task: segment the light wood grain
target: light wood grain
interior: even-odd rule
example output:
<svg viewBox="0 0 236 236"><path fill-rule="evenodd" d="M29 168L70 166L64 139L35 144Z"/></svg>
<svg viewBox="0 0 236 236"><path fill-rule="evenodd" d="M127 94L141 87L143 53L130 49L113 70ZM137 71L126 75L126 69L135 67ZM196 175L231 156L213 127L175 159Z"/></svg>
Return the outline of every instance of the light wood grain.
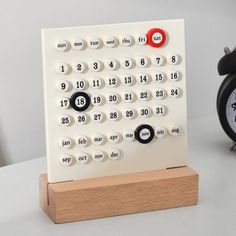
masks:
<svg viewBox="0 0 236 236"><path fill-rule="evenodd" d="M188 167L170 169L128 174L117 176L102 177L98 178L75 181L50 184L48 183L46 174L40 175L40 200L42 209L46 212L55 223L60 223L120 215L141 212L192 205L197 204L198 198L198 174L192 169Z"/></svg>

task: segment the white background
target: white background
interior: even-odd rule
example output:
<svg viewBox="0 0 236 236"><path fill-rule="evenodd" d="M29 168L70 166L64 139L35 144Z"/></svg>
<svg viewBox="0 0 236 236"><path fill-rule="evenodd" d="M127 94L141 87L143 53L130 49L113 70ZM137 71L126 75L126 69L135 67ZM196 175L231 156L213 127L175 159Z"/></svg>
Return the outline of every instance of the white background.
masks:
<svg viewBox="0 0 236 236"><path fill-rule="evenodd" d="M215 103L218 87L223 79L217 75L217 62L222 55L224 46L236 47L236 32L235 28L236 18L236 0L219 1L215 0L177 0L147 0L143 1L111 0L88 1L70 0L63 1L57 0L41 0L37 1L29 0L0 0L0 130L0 165L5 165L45 155L45 142L43 96L42 70L41 61L41 28L75 26L94 24L119 23L124 22L184 18L186 22L186 44L188 100L188 116L191 118L216 112Z"/></svg>

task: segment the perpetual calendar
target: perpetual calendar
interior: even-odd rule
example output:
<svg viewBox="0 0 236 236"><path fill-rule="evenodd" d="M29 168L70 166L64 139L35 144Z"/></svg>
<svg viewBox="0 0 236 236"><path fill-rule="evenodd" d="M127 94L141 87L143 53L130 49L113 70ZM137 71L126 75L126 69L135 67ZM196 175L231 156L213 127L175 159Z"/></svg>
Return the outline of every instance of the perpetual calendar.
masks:
<svg viewBox="0 0 236 236"><path fill-rule="evenodd" d="M187 136L185 50L184 20L163 20L157 21L101 25L48 29L42 29L42 36L46 130L48 177L49 183L131 173L185 166L187 165Z"/></svg>

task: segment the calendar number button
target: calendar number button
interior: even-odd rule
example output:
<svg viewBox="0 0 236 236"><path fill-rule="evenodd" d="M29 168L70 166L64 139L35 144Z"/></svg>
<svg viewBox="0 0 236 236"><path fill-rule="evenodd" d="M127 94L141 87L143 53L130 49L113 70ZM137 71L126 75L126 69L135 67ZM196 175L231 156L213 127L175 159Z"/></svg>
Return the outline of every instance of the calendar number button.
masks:
<svg viewBox="0 0 236 236"><path fill-rule="evenodd" d="M93 49L99 49L97 48L101 47L101 40L98 38L95 37L91 38L88 42L88 46Z"/></svg>
<svg viewBox="0 0 236 236"><path fill-rule="evenodd" d="M72 42L72 47L77 50L81 50L85 48L86 44L87 43L83 40L78 38L76 40L75 38Z"/></svg>
<svg viewBox="0 0 236 236"><path fill-rule="evenodd" d="M114 104L119 102L119 95L115 93L110 93L112 94L108 94L107 99L109 103Z"/></svg>
<svg viewBox="0 0 236 236"><path fill-rule="evenodd" d="M165 90L161 88L157 88L155 91L155 97L158 99L164 99L166 95L166 91Z"/></svg>
<svg viewBox="0 0 236 236"><path fill-rule="evenodd" d="M157 105L155 108L155 113L157 116L161 116L165 114L166 112L165 106L163 105Z"/></svg>
<svg viewBox="0 0 236 236"><path fill-rule="evenodd" d="M60 158L61 165L65 166L69 166L72 165L73 161L74 158L70 155L66 154L63 154Z"/></svg>
<svg viewBox="0 0 236 236"><path fill-rule="evenodd" d="M90 103L90 98L87 93L81 92L77 92L73 94L70 99L70 103L73 109L80 112L83 111L84 111L89 107Z"/></svg>
<svg viewBox="0 0 236 236"><path fill-rule="evenodd" d="M131 45L133 41L132 37L128 35L124 35L123 37L122 35L120 42L122 46L130 46Z"/></svg>
<svg viewBox="0 0 236 236"><path fill-rule="evenodd" d="M72 146L72 140L71 139L67 137L64 137L60 139L59 144L61 147L61 148L66 149L70 149Z"/></svg>
<svg viewBox="0 0 236 236"><path fill-rule="evenodd" d="M55 47L57 50L62 52L67 50L69 47L69 43L67 41L63 40L58 40L60 41L56 42Z"/></svg>
<svg viewBox="0 0 236 236"><path fill-rule="evenodd" d="M109 59L111 60L107 60L105 65L108 70L113 70L117 69L118 65L118 61L114 59Z"/></svg>
<svg viewBox="0 0 236 236"><path fill-rule="evenodd" d="M67 115L60 115L58 119L58 120L62 127L63 125L65 127L70 125L71 123L71 117Z"/></svg>
<svg viewBox="0 0 236 236"><path fill-rule="evenodd" d="M98 161L96 162L100 162L103 161L105 157L105 153L101 151L97 151L99 150L95 151L92 155L93 160Z"/></svg>
<svg viewBox="0 0 236 236"><path fill-rule="evenodd" d="M103 80L99 78L91 80L91 84L90 84L92 88L96 88L97 89L103 86Z"/></svg>
<svg viewBox="0 0 236 236"><path fill-rule="evenodd" d="M113 110L109 112L108 113L108 119L112 121L115 121L119 119L120 117L120 115L118 111L114 110Z"/></svg>
<svg viewBox="0 0 236 236"><path fill-rule="evenodd" d="M157 83L161 83L164 82L165 78L165 74L161 72L156 73L154 74L154 78Z"/></svg>
<svg viewBox="0 0 236 236"><path fill-rule="evenodd" d="M102 62L98 61L99 60L94 60L96 61L91 62L90 66L90 70L96 72L100 71L103 67L103 66Z"/></svg>
<svg viewBox="0 0 236 236"><path fill-rule="evenodd" d="M107 137L109 142L114 143L118 143L120 141L120 137L121 138L119 133L116 132L112 132L108 134Z"/></svg>
<svg viewBox="0 0 236 236"><path fill-rule="evenodd" d="M141 117L145 117L146 118L150 116L151 114L151 110L147 107L141 107L139 110L139 114Z"/></svg>
<svg viewBox="0 0 236 236"><path fill-rule="evenodd" d="M91 102L94 106L98 106L102 104L103 102L103 97L100 95L93 95L91 99Z"/></svg>
<svg viewBox="0 0 236 236"><path fill-rule="evenodd" d="M139 83L142 84L148 84L150 81L150 75L146 73L142 73L137 76L138 80Z"/></svg>
<svg viewBox="0 0 236 236"><path fill-rule="evenodd" d="M67 109L70 105L70 100L67 98L62 98L58 100L57 103L58 107L62 108L63 109Z"/></svg>
<svg viewBox="0 0 236 236"><path fill-rule="evenodd" d="M173 126L169 128L169 132L172 136L176 136L180 135L181 130L179 126L177 125L173 125Z"/></svg>
<svg viewBox="0 0 236 236"><path fill-rule="evenodd" d="M56 65L55 68L56 72L60 74L67 74L69 71L69 65L65 63L60 63Z"/></svg>
<svg viewBox="0 0 236 236"><path fill-rule="evenodd" d="M62 80L60 81L58 81L57 86L58 89L62 92L66 92L70 90L70 83L68 81Z"/></svg>
<svg viewBox="0 0 236 236"><path fill-rule="evenodd" d="M106 85L109 87L114 87L118 86L119 82L119 79L117 77L113 76L109 76L106 80Z"/></svg>
<svg viewBox="0 0 236 236"><path fill-rule="evenodd" d="M147 67L149 64L149 59L146 57L139 57L138 59L137 57L136 63L138 66L143 67Z"/></svg>
<svg viewBox="0 0 236 236"><path fill-rule="evenodd" d="M151 95L149 91L143 91L139 92L139 99L143 101L146 101L150 99Z"/></svg>
<svg viewBox="0 0 236 236"><path fill-rule="evenodd" d="M173 88L169 88L168 93L169 96L175 98L179 97L180 95L180 89L176 87L171 87Z"/></svg>
<svg viewBox="0 0 236 236"><path fill-rule="evenodd" d="M74 87L78 90L82 90L86 89L87 85L87 82L86 81L82 79L79 79L74 82Z"/></svg>
<svg viewBox="0 0 236 236"><path fill-rule="evenodd" d="M158 48L164 46L164 45L166 41L166 34L163 29L157 28L153 28L149 30L147 34L147 40L149 45L153 47Z"/></svg>
<svg viewBox="0 0 236 236"><path fill-rule="evenodd" d="M154 57L153 60L153 64L157 66L162 66L165 62L165 58L163 56L159 55L158 55Z"/></svg>
<svg viewBox="0 0 236 236"><path fill-rule="evenodd" d="M125 130L123 134L123 136L125 140L130 142L134 140L135 136L134 132L131 130Z"/></svg>
<svg viewBox="0 0 236 236"><path fill-rule="evenodd" d="M147 42L147 36L145 34L141 34L136 36L136 40L137 44L141 45L145 45Z"/></svg>
<svg viewBox="0 0 236 236"><path fill-rule="evenodd" d="M79 136L77 139L77 144L80 146L84 147L88 145L89 141L87 137L85 136Z"/></svg>
<svg viewBox="0 0 236 236"><path fill-rule="evenodd" d="M99 111L96 111L92 113L91 119L96 122L98 122L98 123L103 121L105 117L103 113Z"/></svg>
<svg viewBox="0 0 236 236"><path fill-rule="evenodd" d="M123 100L126 102L133 102L135 99L135 94L131 92L127 92L123 93Z"/></svg>
<svg viewBox="0 0 236 236"><path fill-rule="evenodd" d="M133 59L129 58L125 58L124 60L123 58L122 65L123 67L127 69L128 69L132 68L134 64Z"/></svg>
<svg viewBox="0 0 236 236"><path fill-rule="evenodd" d="M99 145L103 144L104 142L104 136L100 134L95 134L92 139L93 143Z"/></svg>
<svg viewBox="0 0 236 236"><path fill-rule="evenodd" d="M135 77L132 75L128 75L128 74L124 76L123 79L123 84L129 86L133 85L135 82Z"/></svg>
<svg viewBox="0 0 236 236"><path fill-rule="evenodd" d="M87 163L89 159L89 155L88 154L83 152L79 152L77 155L76 159L79 164L83 164Z"/></svg>
<svg viewBox="0 0 236 236"><path fill-rule="evenodd" d="M76 62L78 63L74 64L73 69L75 72L81 73L85 71L87 67L85 63L81 62Z"/></svg>
<svg viewBox="0 0 236 236"><path fill-rule="evenodd" d="M177 71L171 71L173 72L169 72L168 75L168 79L172 81L176 81L180 79L180 73Z"/></svg>
<svg viewBox="0 0 236 236"><path fill-rule="evenodd" d="M170 54L169 56L168 54L167 60L169 64L175 65L179 63L180 59L179 55L175 54Z"/></svg>
<svg viewBox="0 0 236 236"><path fill-rule="evenodd" d="M86 114L78 114L75 118L76 123L79 124L83 125L87 123L88 119Z"/></svg>
<svg viewBox="0 0 236 236"><path fill-rule="evenodd" d="M104 45L107 47L111 48L116 46L117 44L117 38L116 38L112 36L109 37L104 40Z"/></svg>
<svg viewBox="0 0 236 236"><path fill-rule="evenodd" d="M108 153L108 155L109 159L114 160L116 160L120 158L120 151L116 149L111 149Z"/></svg>
<svg viewBox="0 0 236 236"><path fill-rule="evenodd" d="M147 144L147 143L151 142L154 136L154 132L153 128L149 125L145 124L138 126L135 131L135 137L139 142L143 144Z"/></svg>
<svg viewBox="0 0 236 236"><path fill-rule="evenodd" d="M127 119L133 119L134 118L136 113L134 109L130 108L125 108L123 112L123 116Z"/></svg>
<svg viewBox="0 0 236 236"><path fill-rule="evenodd" d="M166 132L165 128L161 127L157 127L155 131L156 136L157 138L161 138L165 137L166 133Z"/></svg>

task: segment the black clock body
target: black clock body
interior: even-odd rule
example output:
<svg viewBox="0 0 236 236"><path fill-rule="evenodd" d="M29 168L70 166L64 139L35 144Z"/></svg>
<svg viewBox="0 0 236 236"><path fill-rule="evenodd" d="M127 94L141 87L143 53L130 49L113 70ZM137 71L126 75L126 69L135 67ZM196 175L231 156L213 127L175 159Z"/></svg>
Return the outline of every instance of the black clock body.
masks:
<svg viewBox="0 0 236 236"><path fill-rule="evenodd" d="M230 138L231 139L236 142L236 51L235 49L232 53L228 50L226 50L227 54L221 58L221 59L218 64L218 71L220 75L227 75L220 87L217 96L217 110L219 118L221 125L225 132Z"/></svg>

